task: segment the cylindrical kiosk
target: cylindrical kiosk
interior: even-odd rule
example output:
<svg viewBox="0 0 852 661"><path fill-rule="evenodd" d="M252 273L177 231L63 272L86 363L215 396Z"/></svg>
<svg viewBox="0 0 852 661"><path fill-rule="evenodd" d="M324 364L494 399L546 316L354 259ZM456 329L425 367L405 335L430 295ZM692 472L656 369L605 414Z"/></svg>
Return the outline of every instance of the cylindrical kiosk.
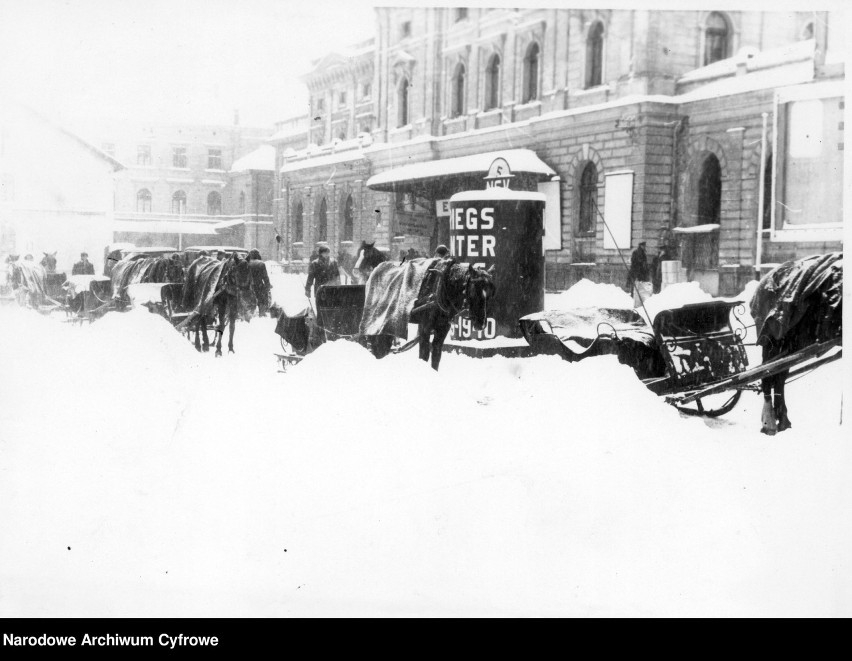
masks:
<svg viewBox="0 0 852 661"><path fill-rule="evenodd" d="M489 339L497 335L520 337L519 317L541 311L544 306L544 260L543 247L545 195L537 192L511 190L505 187L492 187L487 189L457 193L450 198L450 252L459 261L486 268L495 267L494 280L496 290L493 308L488 311L489 321L484 331L476 333L464 319L453 331L453 339Z"/></svg>

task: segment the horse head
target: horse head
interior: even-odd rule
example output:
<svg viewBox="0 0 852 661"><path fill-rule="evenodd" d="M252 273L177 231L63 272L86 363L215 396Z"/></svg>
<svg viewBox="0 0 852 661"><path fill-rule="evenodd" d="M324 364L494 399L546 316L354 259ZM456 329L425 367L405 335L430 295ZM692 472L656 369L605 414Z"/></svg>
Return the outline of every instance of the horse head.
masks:
<svg viewBox="0 0 852 661"><path fill-rule="evenodd" d="M486 325L489 305L493 305L492 301L496 290L493 279L495 267L491 266L488 270L480 268L475 268L471 265L468 269L466 276L465 291L465 300L469 308L471 321L477 330L482 330Z"/></svg>
<svg viewBox="0 0 852 661"><path fill-rule="evenodd" d="M251 276L248 260L240 258L238 254L234 253L226 262L224 269L223 278L227 290L230 295L239 295L250 290L251 286Z"/></svg>
<svg viewBox="0 0 852 661"><path fill-rule="evenodd" d="M55 273L57 260L56 255L58 251L53 252L55 253L51 253L43 252L44 256L40 263L45 269L49 273Z"/></svg>

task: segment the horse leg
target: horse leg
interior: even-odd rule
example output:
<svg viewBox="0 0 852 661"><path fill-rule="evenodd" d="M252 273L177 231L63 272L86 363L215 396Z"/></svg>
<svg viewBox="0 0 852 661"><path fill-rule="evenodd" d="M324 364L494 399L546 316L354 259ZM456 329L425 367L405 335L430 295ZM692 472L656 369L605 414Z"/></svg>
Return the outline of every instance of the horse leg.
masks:
<svg viewBox="0 0 852 661"><path fill-rule="evenodd" d="M215 356L219 358L222 354L221 346L226 320L224 306L224 302L219 302L218 305L216 337L216 347Z"/></svg>
<svg viewBox="0 0 852 661"><path fill-rule="evenodd" d="M203 339L202 351L208 352L210 345L207 327L208 323L208 317L201 317L198 322L200 326L201 332Z"/></svg>
<svg viewBox="0 0 852 661"><path fill-rule="evenodd" d="M430 355L430 332L426 324L421 324L418 326L419 352L419 359L428 362Z"/></svg>
<svg viewBox="0 0 852 661"><path fill-rule="evenodd" d="M774 412L777 423L777 431L784 431L792 426L787 414L787 409L785 401L785 383L789 372L786 371L776 376L776 380L774 398Z"/></svg>
<svg viewBox="0 0 852 661"><path fill-rule="evenodd" d="M450 324L448 319L446 322L436 326L432 342L431 351L431 364L433 369L438 371L442 353L442 348L446 337L450 329Z"/></svg>
<svg viewBox="0 0 852 661"><path fill-rule="evenodd" d="M229 327L229 338L228 345L229 353L234 353L233 336L234 338L235 325L237 314L236 304L230 307L228 315Z"/></svg>
<svg viewBox="0 0 852 661"><path fill-rule="evenodd" d="M764 400L761 416L761 420L762 424L761 433L769 435L775 435L777 431L777 427L772 395L773 387L775 380L775 376L763 378L761 384Z"/></svg>

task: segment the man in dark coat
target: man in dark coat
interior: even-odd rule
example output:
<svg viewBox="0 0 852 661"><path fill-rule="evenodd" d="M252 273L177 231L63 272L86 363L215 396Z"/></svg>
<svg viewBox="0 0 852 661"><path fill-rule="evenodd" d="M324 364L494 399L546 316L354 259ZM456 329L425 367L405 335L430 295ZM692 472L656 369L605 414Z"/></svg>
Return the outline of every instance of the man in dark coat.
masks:
<svg viewBox="0 0 852 661"><path fill-rule="evenodd" d="M271 285L265 263L263 262L260 254L257 249L252 249L248 255L248 263L252 286L252 290L257 300L258 311L260 316L265 316L269 308L270 302L270 295Z"/></svg>
<svg viewBox="0 0 852 661"><path fill-rule="evenodd" d="M646 249L646 242L641 241L631 255L631 261L627 279L627 290L632 292L635 282L649 282L649 270Z"/></svg>
<svg viewBox="0 0 852 661"><path fill-rule="evenodd" d="M309 264L307 279L305 289L305 295L310 298L322 285L335 282L339 280L339 268L336 260L330 258L330 249L326 246L320 246L318 253L318 257Z"/></svg>
<svg viewBox="0 0 852 661"><path fill-rule="evenodd" d="M94 266L88 259L88 254L85 252L81 252L81 260L73 265L72 270L72 275L94 275Z"/></svg>

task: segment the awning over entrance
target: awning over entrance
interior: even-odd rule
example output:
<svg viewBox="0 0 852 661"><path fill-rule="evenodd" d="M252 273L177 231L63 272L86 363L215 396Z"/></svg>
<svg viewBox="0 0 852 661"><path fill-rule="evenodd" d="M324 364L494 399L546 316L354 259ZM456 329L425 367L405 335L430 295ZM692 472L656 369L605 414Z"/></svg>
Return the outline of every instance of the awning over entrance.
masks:
<svg viewBox="0 0 852 661"><path fill-rule="evenodd" d="M402 166L372 176L367 182L367 186L374 190L391 192L401 183L419 182L442 179L446 177L461 175L478 175L485 176L494 160L499 157L505 158L513 174L525 173L537 175L542 182L548 180L557 173L540 159L533 150L525 149L510 149L452 158L442 159Z"/></svg>

